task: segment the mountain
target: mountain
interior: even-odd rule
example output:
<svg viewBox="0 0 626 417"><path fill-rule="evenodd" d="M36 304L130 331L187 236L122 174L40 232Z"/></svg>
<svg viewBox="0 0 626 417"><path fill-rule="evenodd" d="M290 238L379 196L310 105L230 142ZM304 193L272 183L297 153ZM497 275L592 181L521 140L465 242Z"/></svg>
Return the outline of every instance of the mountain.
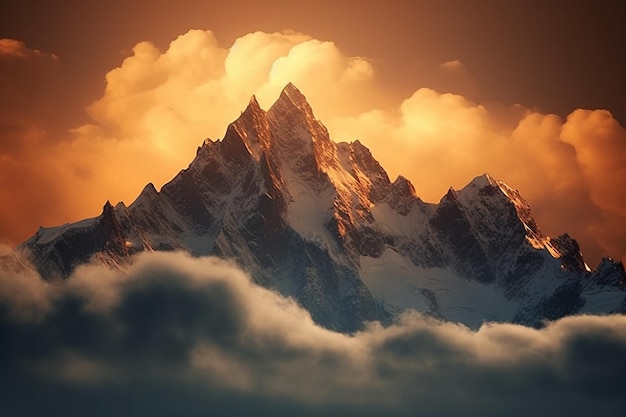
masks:
<svg viewBox="0 0 626 417"><path fill-rule="evenodd" d="M461 190L450 189L437 205L421 201L410 181L400 176L394 182L361 142L335 143L297 87L289 83L268 111L262 110L254 96L238 119L229 125L222 140L203 142L192 163L158 191L149 183L131 205L105 203L101 216L53 228L42 228L19 247L45 279L53 280L68 277L76 266L94 259L116 268L123 268L131 255L143 251L185 250L196 256L214 255L235 260L258 283L294 298L311 313L314 320L326 327L352 333L371 320L390 321L396 313L412 308L477 328L483 321L505 321L540 326L544 320L579 313L626 312L626 275L622 264L607 258L592 272L583 259L577 242L566 234L554 239L543 234L532 216L529 206L517 191L486 174L475 178Z"/></svg>

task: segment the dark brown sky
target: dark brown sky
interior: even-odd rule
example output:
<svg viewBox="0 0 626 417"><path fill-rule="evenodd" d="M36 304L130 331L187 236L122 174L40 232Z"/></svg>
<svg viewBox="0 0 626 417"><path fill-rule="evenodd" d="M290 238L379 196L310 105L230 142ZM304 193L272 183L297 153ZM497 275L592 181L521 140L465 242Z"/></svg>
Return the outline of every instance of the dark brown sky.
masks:
<svg viewBox="0 0 626 417"><path fill-rule="evenodd" d="M149 180L159 187L189 162L204 136L219 137L254 93L266 108L286 81L295 81L336 140L362 139L393 177L401 173L413 181L420 196L435 202L449 186L460 187L485 171L519 189L530 202L543 230L554 236L567 231L579 240L592 265L608 254L626 260L626 61L624 51L626 11L625 2L457 0L421 1L218 1L194 0L24 1L0 4L0 58L0 209L0 240L15 244L33 234L40 225L49 226L97 215L106 200L131 202ZM290 35L288 29L307 36Z"/></svg>
<svg viewBox="0 0 626 417"><path fill-rule="evenodd" d="M462 61L478 86L475 98L508 104L519 103L525 106L564 115L576 108L607 108L624 126L626 118L626 56L623 49L626 36L626 3L614 1L594 2L575 0L519 1L480 0L400 1L216 1L194 0L170 1L156 0L26 1L4 2L0 9L0 37L22 40L31 48L53 53L62 57L66 71L61 82L70 103L82 109L102 92L104 73L117 65L135 43L148 39L163 49L175 37L193 28L211 29L222 44L227 45L243 34L259 30L269 32L292 29L322 40L332 40L348 55L360 55L379 61L382 75L398 91L411 91L421 84L430 86L428 69L438 63L456 59Z"/></svg>

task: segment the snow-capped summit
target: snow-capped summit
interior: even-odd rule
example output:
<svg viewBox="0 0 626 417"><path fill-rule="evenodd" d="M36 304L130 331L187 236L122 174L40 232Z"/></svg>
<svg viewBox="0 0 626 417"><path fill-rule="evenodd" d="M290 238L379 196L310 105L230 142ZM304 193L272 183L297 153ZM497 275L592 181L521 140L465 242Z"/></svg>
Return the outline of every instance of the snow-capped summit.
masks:
<svg viewBox="0 0 626 417"><path fill-rule="evenodd" d="M94 258L112 267L123 267L132 254L147 250L183 250L199 256L211 254L236 260L258 283L293 297L309 310L316 321L334 330L355 331L371 320L389 321L400 311L412 308L475 327L485 320L507 321L538 325L544 320L581 312L605 313L626 310L625 274L622 264L606 259L595 273L585 264L576 241L565 234L555 239L544 235L533 218L530 207L518 191L484 173L459 190L450 189L437 205L421 201L409 179L400 176L392 183L384 169L361 142L334 143L325 127L315 116L305 97L293 84L288 84L268 111L261 109L254 95L238 119L228 125L223 140L205 140L188 168L181 171L159 191L149 183L130 206L105 204L102 215L73 224L40 230L20 246L45 278L67 277L77 265Z"/></svg>

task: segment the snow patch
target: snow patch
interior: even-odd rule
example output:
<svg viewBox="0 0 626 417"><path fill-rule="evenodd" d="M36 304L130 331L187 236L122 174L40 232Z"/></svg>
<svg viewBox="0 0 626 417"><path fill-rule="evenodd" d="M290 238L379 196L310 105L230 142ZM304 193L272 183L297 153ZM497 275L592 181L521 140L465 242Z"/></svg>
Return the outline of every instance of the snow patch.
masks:
<svg viewBox="0 0 626 417"><path fill-rule="evenodd" d="M95 217L93 218L85 219L75 223L67 223L61 226L52 227L48 228L41 227L36 233L34 237L34 244L45 244L49 243L58 238L65 233L71 230L76 229L81 229L93 227L96 223L99 217Z"/></svg>
<svg viewBox="0 0 626 417"><path fill-rule="evenodd" d="M505 298L501 290L495 284L485 285L460 277L450 268L436 268L428 269L414 265L408 258L401 255L391 249L387 249L380 258L360 257L360 277L379 302L394 309L414 309L418 311L434 313L447 319L465 324L470 327L475 328L488 321L511 321L518 309L519 303Z"/></svg>

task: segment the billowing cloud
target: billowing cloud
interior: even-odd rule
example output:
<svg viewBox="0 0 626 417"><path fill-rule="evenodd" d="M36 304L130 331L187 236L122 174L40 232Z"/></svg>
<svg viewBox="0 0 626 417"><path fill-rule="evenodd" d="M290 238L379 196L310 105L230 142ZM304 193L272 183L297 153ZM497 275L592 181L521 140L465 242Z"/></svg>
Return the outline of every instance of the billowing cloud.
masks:
<svg viewBox="0 0 626 417"><path fill-rule="evenodd" d="M163 54L151 43L143 42L136 45L131 56L118 67L107 74L107 86L104 96L91 106L90 113L96 123L88 128L98 128L102 134L125 140L140 139L170 153L182 144L193 149L198 143L198 139L208 135L215 138L223 134L226 125L233 120L246 105L252 94L256 94L262 105L270 106L284 87L290 81L310 91L310 99L317 104L321 115L334 114L346 105L337 101L357 92L372 78L373 68L365 58L345 56L332 42L323 42L295 32L274 33L254 32L238 38L229 49L220 47L211 31L193 30L175 39Z"/></svg>
<svg viewBox="0 0 626 417"><path fill-rule="evenodd" d="M362 96L373 76L372 66L365 58L344 56L332 42L323 42L295 32L273 33L254 32L238 38L230 48L220 46L211 31L192 30L173 41L164 53L149 42L141 42L134 47L132 55L107 74L105 94L88 108L92 123L61 132L51 130L49 125L26 124L19 132L9 125L0 127L7 133L0 148L0 199L14 204L0 208L0 236L16 243L33 233L38 225L53 225L96 215L106 200L131 202L147 182L163 184L189 163L205 137L221 137L229 122L234 120L255 92L263 105L269 106L288 82L294 80L301 88L311 91L311 99L318 104L322 115L342 114L362 108ZM30 50L18 41L5 41L7 54L24 60L33 68L40 68L38 58L42 53ZM26 102L39 100L37 90L3 95L13 101L23 98ZM19 74L6 72L7 86L13 85ZM344 97L355 97L347 105Z"/></svg>
<svg viewBox="0 0 626 417"><path fill-rule="evenodd" d="M358 137L368 146L394 176L401 173L414 181L418 195L429 201L437 201L448 186L460 188L476 175L487 172L519 189L529 201L541 226L553 236L567 232L582 242L583 251L595 264L602 255L626 258L626 216L623 203L626 199L623 161L626 154L626 130L606 111L576 110L565 121L555 115L544 114L517 106L496 108L477 104L459 95L422 88L400 104L397 111L372 110L355 117L333 119L329 127L335 138Z"/></svg>
<svg viewBox="0 0 626 417"><path fill-rule="evenodd" d="M626 131L612 116L607 110L577 110L568 116L567 122L563 125L562 140L574 147L576 154L576 160L581 168L584 179L589 188L591 202L601 209L603 217L594 222L589 222L590 232L595 239L603 243L607 252L619 255L626 261L626 206L626 167Z"/></svg>
<svg viewBox="0 0 626 417"><path fill-rule="evenodd" d="M318 327L295 302L253 284L246 275L232 264L215 258L194 258L178 253L147 253L139 255L126 271L112 271L97 265L82 265L65 283L51 284L37 281L45 290L0 296L0 384L3 388L3 409L10 415L54 414L73 415L109 415L132 410L133 415L150 415L226 413L233 415L292 413L300 415L416 415L434 416L559 415L613 415L623 409L626 338L626 316L569 317L539 330L508 324L487 324L474 332L458 324L434 321L412 312L387 329L375 324L354 335L344 335ZM22 314L29 309L38 314Z"/></svg>
<svg viewBox="0 0 626 417"><path fill-rule="evenodd" d="M470 72L467 68L464 63L457 59L453 59L442 63L438 66L437 71L430 76L428 80L428 86L439 91L448 93L460 94L471 98L477 95L478 89L476 81L472 76Z"/></svg>
<svg viewBox="0 0 626 417"><path fill-rule="evenodd" d="M220 45L211 31L192 30L176 38L164 52L148 41L136 44L130 56L107 74L105 93L88 108L91 122L62 133L48 129L48 125L28 123L18 134L14 127L5 124L0 153L0 200L12 202L0 208L0 236L16 243L32 234L38 225L54 225L98 214L105 200L131 202L148 181L161 186L191 161L197 147L205 137L219 138L255 93L263 108L268 108L288 81L294 82L308 98L318 116L329 128L332 137L338 141L361 139L392 175L401 174L413 180L422 199L436 202L450 186L460 187L485 171L519 189L530 203L541 227L552 236L567 232L579 241L592 266L607 255L626 260L625 174L623 166L626 131L605 110L577 110L565 119L517 106L480 103L470 100L476 88L464 63L453 59L432 67L423 79L430 80L433 88L419 88L403 100L390 104L386 87L377 79L375 63L363 57L346 55L333 43L294 32L271 33L257 32L241 36L229 47ZM4 41L5 55L38 68L59 59L27 48L17 41ZM23 99L37 100L38 96L31 91Z"/></svg>

